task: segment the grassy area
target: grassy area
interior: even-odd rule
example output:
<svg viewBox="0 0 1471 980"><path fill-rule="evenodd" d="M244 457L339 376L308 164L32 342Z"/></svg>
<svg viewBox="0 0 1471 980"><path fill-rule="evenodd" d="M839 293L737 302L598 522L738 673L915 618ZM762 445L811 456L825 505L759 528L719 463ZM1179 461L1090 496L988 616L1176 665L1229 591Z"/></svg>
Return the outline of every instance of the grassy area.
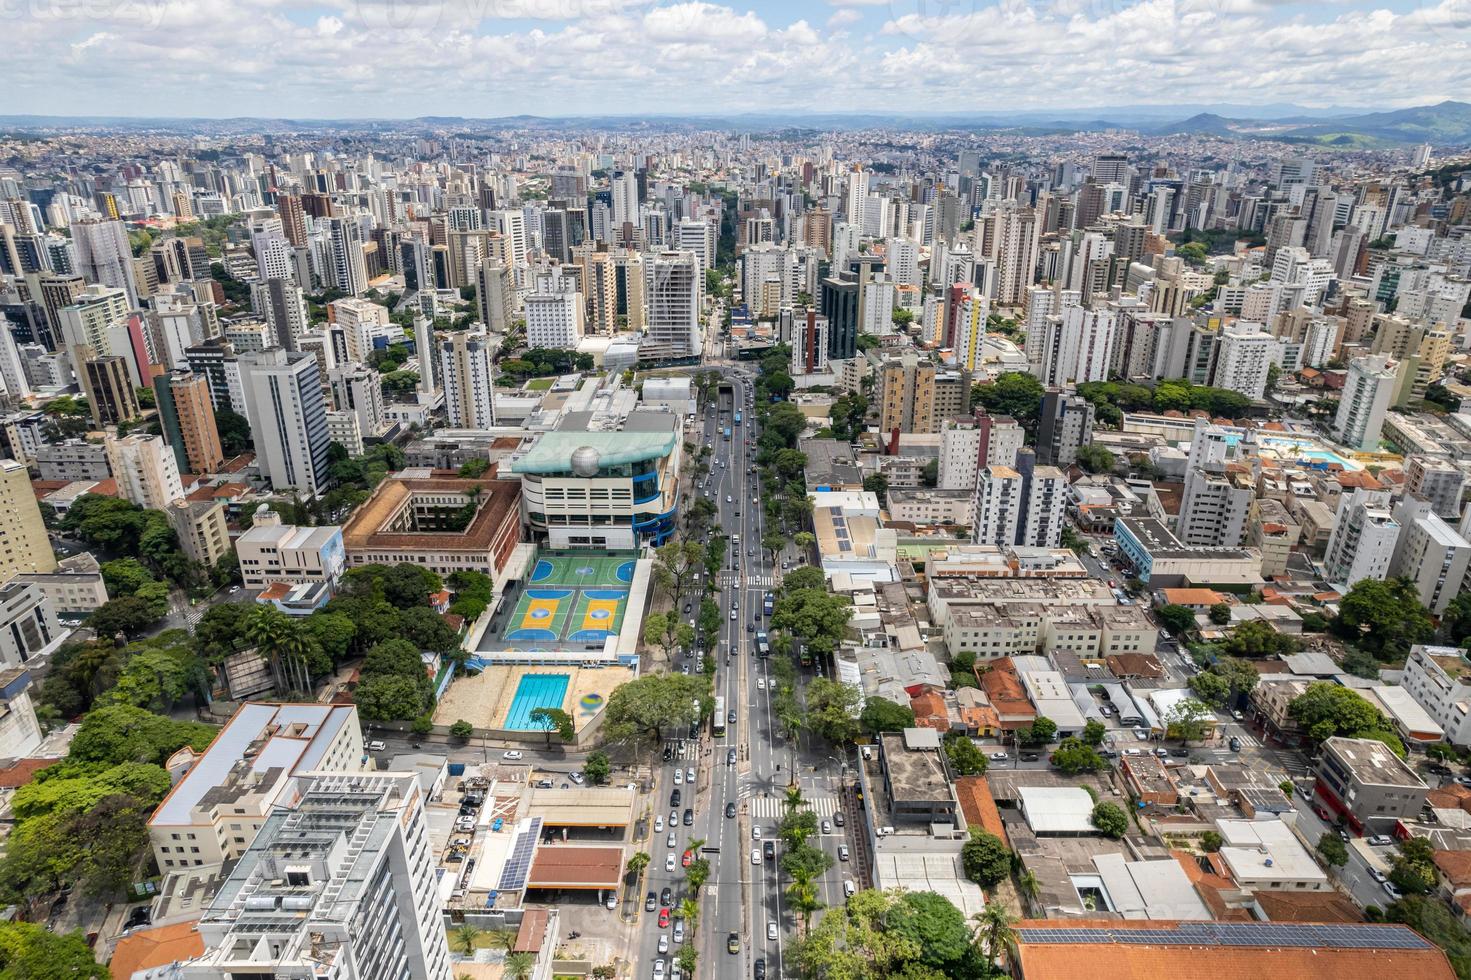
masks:
<svg viewBox="0 0 1471 980"><path fill-rule="evenodd" d="M549 390L555 382L555 378L537 378L529 380L526 384L526 389L533 391L542 391Z"/></svg>

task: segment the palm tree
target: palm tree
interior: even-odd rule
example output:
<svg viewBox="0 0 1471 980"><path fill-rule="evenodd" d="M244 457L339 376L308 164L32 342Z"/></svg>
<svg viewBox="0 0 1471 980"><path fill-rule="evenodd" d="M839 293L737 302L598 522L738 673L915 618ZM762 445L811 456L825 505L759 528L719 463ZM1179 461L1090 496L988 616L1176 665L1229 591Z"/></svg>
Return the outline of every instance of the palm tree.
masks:
<svg viewBox="0 0 1471 980"><path fill-rule="evenodd" d="M789 813L801 808L805 802L802 793L800 786L793 784L786 789L785 804Z"/></svg>
<svg viewBox="0 0 1471 980"><path fill-rule="evenodd" d="M651 856L646 852L640 851L631 856L627 862L627 870L637 878L641 875L651 862Z"/></svg>
<svg viewBox="0 0 1471 980"><path fill-rule="evenodd" d="M987 904L982 912L976 914L972 917L977 926L977 938L993 963L1002 964L1008 957L1017 937L1014 925L1014 919L1004 906L998 902L992 902Z"/></svg>
<svg viewBox="0 0 1471 980"><path fill-rule="evenodd" d="M490 945L494 947L504 949L509 951L515 944L518 933L517 929L501 929L489 931Z"/></svg>
<svg viewBox="0 0 1471 980"><path fill-rule="evenodd" d="M473 924L465 923L454 930L454 945L458 946L466 955L472 955L484 931Z"/></svg>
<svg viewBox="0 0 1471 980"><path fill-rule="evenodd" d="M690 897L683 899L677 909L676 916L686 921L688 932L693 933L698 922L700 912L697 898Z"/></svg>
<svg viewBox="0 0 1471 980"><path fill-rule="evenodd" d="M795 880L788 886L787 894L793 909L802 916L803 927L804 933L810 926L810 921L812 913L824 907L822 902L818 899L815 884L810 881Z"/></svg>
<svg viewBox="0 0 1471 980"><path fill-rule="evenodd" d="M1034 873L1029 869L1022 872L1018 877L1019 890L1028 900L1035 900L1040 894L1040 885Z"/></svg>
<svg viewBox="0 0 1471 980"><path fill-rule="evenodd" d="M535 965L535 956L528 952L515 952L508 955L505 960L504 967L504 976L510 980L526 980L530 975Z"/></svg>
<svg viewBox="0 0 1471 980"><path fill-rule="evenodd" d="M698 838L692 838L687 844L687 850L696 856L700 850L706 843L706 839Z"/></svg>

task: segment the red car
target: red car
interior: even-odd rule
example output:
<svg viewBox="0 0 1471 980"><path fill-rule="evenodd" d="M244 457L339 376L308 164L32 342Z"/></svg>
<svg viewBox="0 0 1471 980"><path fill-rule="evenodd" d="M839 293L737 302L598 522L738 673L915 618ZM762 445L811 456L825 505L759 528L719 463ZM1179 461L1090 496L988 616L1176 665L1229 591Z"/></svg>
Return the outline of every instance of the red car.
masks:
<svg viewBox="0 0 1471 980"><path fill-rule="evenodd" d="M693 853L691 850L687 850L683 853L682 860L682 867L689 867L691 863Z"/></svg>
<svg viewBox="0 0 1471 980"><path fill-rule="evenodd" d="M663 929L668 928L670 921L670 911L667 907L660 910L658 921L658 928Z"/></svg>

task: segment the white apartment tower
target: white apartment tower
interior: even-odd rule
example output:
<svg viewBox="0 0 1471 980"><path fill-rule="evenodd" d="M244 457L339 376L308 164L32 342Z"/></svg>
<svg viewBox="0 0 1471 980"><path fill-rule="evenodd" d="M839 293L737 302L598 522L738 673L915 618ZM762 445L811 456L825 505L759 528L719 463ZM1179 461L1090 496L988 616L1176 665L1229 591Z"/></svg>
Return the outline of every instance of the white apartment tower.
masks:
<svg viewBox="0 0 1471 980"><path fill-rule="evenodd" d="M489 429L495 426L491 356L491 345L486 333L457 331L442 336L439 345L441 374L449 425L454 428Z"/></svg>
<svg viewBox="0 0 1471 980"><path fill-rule="evenodd" d="M1029 547L1056 548L1060 546L1062 530L1065 524L1065 510L1068 494L1068 481L1062 470L1053 466L1037 466L1027 480L1026 516L1018 544Z"/></svg>
<svg viewBox="0 0 1471 980"><path fill-rule="evenodd" d="M527 343L531 348L571 350L576 348L584 335L584 309L583 296L573 279L554 270L536 275L534 291L524 298Z"/></svg>
<svg viewBox="0 0 1471 980"><path fill-rule="evenodd" d="M307 352L288 352L278 347L241 355L238 359L246 410L257 452L257 465L279 493L293 487L307 497L318 493L326 476L329 439L325 401L318 362L314 354Z"/></svg>
<svg viewBox="0 0 1471 980"><path fill-rule="evenodd" d="M700 313L704 274L698 258L693 251L662 252L645 264L646 278L647 341L651 358L679 358L697 356L701 349Z"/></svg>
<svg viewBox="0 0 1471 980"><path fill-rule="evenodd" d="M119 494L131 502L146 509L167 511L171 503L185 497L175 453L160 436L138 433L119 439L113 431L104 438L109 467L117 484Z"/></svg>
<svg viewBox="0 0 1471 980"><path fill-rule="evenodd" d="M296 777L297 786L284 797L292 802L271 812L200 918L197 927L205 951L176 968L182 980L239 980L244 977L356 980L411 978L451 980L453 973L440 911L423 798L417 775L405 773L319 772Z"/></svg>
<svg viewBox="0 0 1471 980"><path fill-rule="evenodd" d="M1394 399L1399 370L1387 354L1370 354L1355 358L1350 362L1332 432L1338 442L1357 450L1373 450L1378 446L1385 416Z"/></svg>
<svg viewBox="0 0 1471 980"><path fill-rule="evenodd" d="M1347 588L1364 579L1382 580L1388 577L1400 529L1390 510L1387 492L1357 489L1340 497L1333 530L1329 539L1324 560L1325 574L1329 582Z"/></svg>
<svg viewBox="0 0 1471 980"><path fill-rule="evenodd" d="M1273 362L1273 356L1279 347L1278 341L1264 331L1261 324L1239 321L1221 330L1214 380L1215 386L1238 392L1254 400L1260 400L1265 393L1269 370Z"/></svg>
<svg viewBox="0 0 1471 980"><path fill-rule="evenodd" d="M363 249L361 229L356 219L343 217L328 218L328 236L333 284L337 290L351 296L358 296L367 290L367 277Z"/></svg>
<svg viewBox="0 0 1471 980"><path fill-rule="evenodd" d="M973 525L973 541L980 544L1010 546L1015 544L1022 507L1023 488L1021 475L1012 466L987 466L979 472L977 479Z"/></svg>

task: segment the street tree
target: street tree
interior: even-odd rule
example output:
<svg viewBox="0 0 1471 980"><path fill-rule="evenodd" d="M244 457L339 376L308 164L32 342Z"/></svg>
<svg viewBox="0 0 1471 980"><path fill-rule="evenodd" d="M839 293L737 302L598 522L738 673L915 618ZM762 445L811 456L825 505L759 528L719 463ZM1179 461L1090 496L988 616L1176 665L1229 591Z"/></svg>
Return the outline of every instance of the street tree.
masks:
<svg viewBox="0 0 1471 980"><path fill-rule="evenodd" d="M1011 874L1012 857L1000 838L979 828L972 828L970 838L962 847L961 856L966 877L985 887L993 887Z"/></svg>

